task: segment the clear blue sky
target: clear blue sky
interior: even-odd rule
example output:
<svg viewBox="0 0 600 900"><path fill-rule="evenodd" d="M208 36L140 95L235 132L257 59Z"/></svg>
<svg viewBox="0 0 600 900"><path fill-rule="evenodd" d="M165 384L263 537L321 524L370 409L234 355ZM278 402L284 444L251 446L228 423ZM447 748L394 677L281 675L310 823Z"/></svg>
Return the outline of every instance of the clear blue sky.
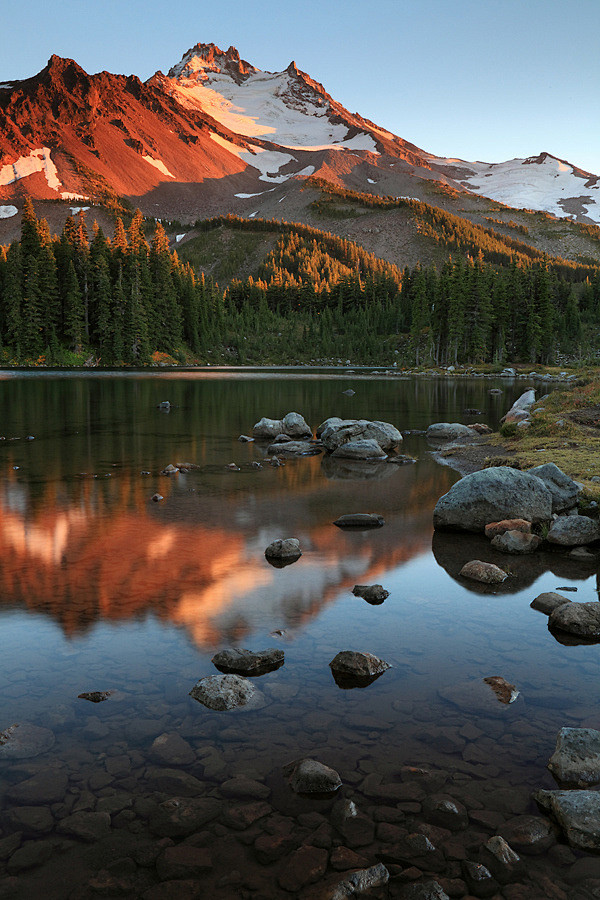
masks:
<svg viewBox="0 0 600 900"><path fill-rule="evenodd" d="M434 154L493 162L534 155L544 150L600 175L600 0L352 0L212 0L177 0L64 0L59 4L41 0L29 0L22 12L4 16L0 82L27 77L42 69L51 53L73 58L89 73L104 70L147 78L158 68L166 72L196 42L214 42L224 49L233 44L250 63L266 71L281 71L293 59L343 105Z"/></svg>

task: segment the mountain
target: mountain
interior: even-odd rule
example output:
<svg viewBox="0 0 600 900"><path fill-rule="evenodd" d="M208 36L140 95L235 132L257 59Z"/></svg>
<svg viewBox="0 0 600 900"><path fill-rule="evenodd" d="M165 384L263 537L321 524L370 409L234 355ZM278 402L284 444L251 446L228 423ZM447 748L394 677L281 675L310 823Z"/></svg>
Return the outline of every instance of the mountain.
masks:
<svg viewBox="0 0 600 900"><path fill-rule="evenodd" d="M455 204L462 214L482 217L491 207L482 197L513 207L541 210L589 224L600 222L600 179L546 153L523 160L492 164L436 157L337 103L322 86L292 63L281 73L263 72L241 58L235 47L223 52L213 44L195 44L166 75L159 71L144 84L137 77L100 73L89 76L76 62L53 56L38 76L0 86L0 205L0 219L9 217L16 201L28 194L38 199L116 203L121 196L149 215L185 221L223 213L310 221L308 206L315 197L300 194L312 175L340 188L375 194Z"/></svg>

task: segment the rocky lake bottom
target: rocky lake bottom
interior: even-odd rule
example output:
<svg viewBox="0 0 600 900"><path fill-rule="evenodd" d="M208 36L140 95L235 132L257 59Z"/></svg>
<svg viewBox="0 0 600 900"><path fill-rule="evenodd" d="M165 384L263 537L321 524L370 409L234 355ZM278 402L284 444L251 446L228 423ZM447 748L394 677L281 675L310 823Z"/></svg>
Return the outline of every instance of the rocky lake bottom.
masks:
<svg viewBox="0 0 600 900"><path fill-rule="evenodd" d="M223 373L200 375L8 377L0 381L0 407L4 441L0 445L0 613L3 642L0 675L0 815L0 898L257 898L340 898L352 895L395 898L494 897L509 900L585 900L600 897L600 858L576 849L532 799L533 791L557 787L547 767L561 727L600 727L600 645L558 641L548 630L547 617L529 607L537 594L562 589L581 601L598 600L597 562L572 560L557 552L507 560L482 538L432 533L432 506L459 476L433 459L421 433L432 421L473 422L464 409L480 409L477 419L494 427L523 387L498 379L503 395L489 395L491 384L379 379L341 373ZM279 416L297 409L314 428L330 415L387 421L406 433L402 452L417 458L415 465L335 466L317 455L270 466L264 448L236 440L262 416ZM211 657L226 647L283 650L284 665L251 679L261 699L253 708L217 711L189 696L198 679L217 673ZM373 652L392 666L365 687L339 688L328 665L341 650ZM332 794L298 794L290 785L290 763L312 757L337 772L343 784ZM508 581L493 587L469 584L457 574L471 557L508 565ZM303 555L291 565L275 569L263 556L271 540L298 537ZM342 530L331 524L339 515L378 512L386 523L375 530ZM501 675L520 692L513 703L502 704L484 678ZM370 603L352 593L354 585L375 583L390 592L383 602ZM520 858L498 858L488 843L500 835ZM199 467L173 476L160 475L166 465L183 459ZM169 398L168 415L157 407Z"/></svg>

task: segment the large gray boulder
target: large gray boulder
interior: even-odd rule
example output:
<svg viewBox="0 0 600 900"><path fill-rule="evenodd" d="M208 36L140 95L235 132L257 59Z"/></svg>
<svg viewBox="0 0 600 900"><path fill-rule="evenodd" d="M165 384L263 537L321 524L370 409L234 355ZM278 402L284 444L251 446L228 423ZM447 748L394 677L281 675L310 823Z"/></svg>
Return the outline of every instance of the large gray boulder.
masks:
<svg viewBox="0 0 600 900"><path fill-rule="evenodd" d="M294 412L289 412L281 419L272 419L265 417L261 418L253 427L253 438L260 440L271 440L282 434L294 439L312 438L312 431L302 416L298 413Z"/></svg>
<svg viewBox="0 0 600 900"><path fill-rule="evenodd" d="M283 423L281 419L271 419L263 416L253 427L252 433L254 438L260 440L273 439L283 432Z"/></svg>
<svg viewBox="0 0 600 900"><path fill-rule="evenodd" d="M529 474L541 479L546 485L552 494L553 512L559 513L572 508L576 505L578 496L581 491L581 486L564 473L553 463L548 463L527 470Z"/></svg>
<svg viewBox="0 0 600 900"><path fill-rule="evenodd" d="M372 439L355 439L347 442L336 448L331 455L336 458L342 458L356 460L385 460L387 455L376 441Z"/></svg>
<svg viewBox="0 0 600 900"><path fill-rule="evenodd" d="M596 601L583 603L575 602L565 603L559 606L551 612L548 624L549 628L573 634L584 638L595 639L600 637L600 603Z"/></svg>
<svg viewBox="0 0 600 900"><path fill-rule="evenodd" d="M239 648L230 648L217 652L212 658L212 663L223 672L229 672L242 675L251 675L260 674L277 669L284 664L284 651L277 648L271 648L261 651L255 651Z"/></svg>
<svg viewBox="0 0 600 900"><path fill-rule="evenodd" d="M361 677L367 677L375 675L379 675L391 667L389 663L368 652L360 651L345 650L339 652L329 664L330 668L334 671L346 675Z"/></svg>
<svg viewBox="0 0 600 900"><path fill-rule="evenodd" d="M552 517L552 496L548 488L539 478L510 467L493 467L469 474L453 485L449 492L439 499L434 509L433 520L435 529L460 530L483 533L486 524L504 519L523 518L532 523L544 522Z"/></svg>
<svg viewBox="0 0 600 900"><path fill-rule="evenodd" d="M458 423L434 423L429 426L426 433L426 439L432 443L440 444L452 441L461 440L471 440L478 436L478 432L469 426Z"/></svg>
<svg viewBox="0 0 600 900"><path fill-rule="evenodd" d="M188 694L210 709L221 711L237 708L257 708L264 705L264 697L247 678L234 674L208 676L199 680Z"/></svg>
<svg viewBox="0 0 600 900"><path fill-rule="evenodd" d="M578 849L586 851L600 851L600 793L596 791L582 790L559 790L555 791L539 790L532 795L540 806L551 814L563 830L570 845Z"/></svg>
<svg viewBox="0 0 600 900"><path fill-rule="evenodd" d="M330 418L317 431L325 447L330 453L348 442L361 439L376 441L382 450L394 449L401 444L403 439L401 433L391 424L378 421L362 420L343 420L335 418Z"/></svg>
<svg viewBox="0 0 600 900"><path fill-rule="evenodd" d="M561 546L574 547L589 544L599 539L599 527L597 521L586 516L576 515L572 516L562 516L554 521L547 535L547 542Z"/></svg>
<svg viewBox="0 0 600 900"><path fill-rule="evenodd" d="M590 728L575 728L563 727L558 734L555 750L548 763L548 767L556 779L565 786L585 788L600 783L600 732Z"/></svg>

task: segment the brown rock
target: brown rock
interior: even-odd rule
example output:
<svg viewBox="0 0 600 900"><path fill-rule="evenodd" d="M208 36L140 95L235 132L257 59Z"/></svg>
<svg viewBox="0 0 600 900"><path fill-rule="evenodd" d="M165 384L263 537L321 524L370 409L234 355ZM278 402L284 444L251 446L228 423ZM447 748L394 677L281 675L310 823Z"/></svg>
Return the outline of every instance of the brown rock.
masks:
<svg viewBox="0 0 600 900"><path fill-rule="evenodd" d="M472 560L464 565L460 572L460 576L486 584L495 584L502 583L508 577L507 573L494 564L485 562L478 560Z"/></svg>
<svg viewBox="0 0 600 900"><path fill-rule="evenodd" d="M531 534L531 523L524 519L511 519L490 523L484 527L485 535L490 540L496 536L503 534L508 531L517 531L528 534Z"/></svg>
<svg viewBox="0 0 600 900"><path fill-rule="evenodd" d="M515 701L518 697L520 692L516 689L515 685L509 683L501 676L489 676L482 679L491 687L499 701L505 704L509 704Z"/></svg>
<svg viewBox="0 0 600 900"><path fill-rule="evenodd" d="M168 880L189 878L208 871L213 867L209 849L196 847L186 844L180 844L175 846L167 847L156 863L157 876L163 881Z"/></svg>
<svg viewBox="0 0 600 900"><path fill-rule="evenodd" d="M325 875L328 859L328 852L324 849L308 846L303 846L291 854L278 879L279 885L285 890L291 892L297 892L306 885L317 882Z"/></svg>

